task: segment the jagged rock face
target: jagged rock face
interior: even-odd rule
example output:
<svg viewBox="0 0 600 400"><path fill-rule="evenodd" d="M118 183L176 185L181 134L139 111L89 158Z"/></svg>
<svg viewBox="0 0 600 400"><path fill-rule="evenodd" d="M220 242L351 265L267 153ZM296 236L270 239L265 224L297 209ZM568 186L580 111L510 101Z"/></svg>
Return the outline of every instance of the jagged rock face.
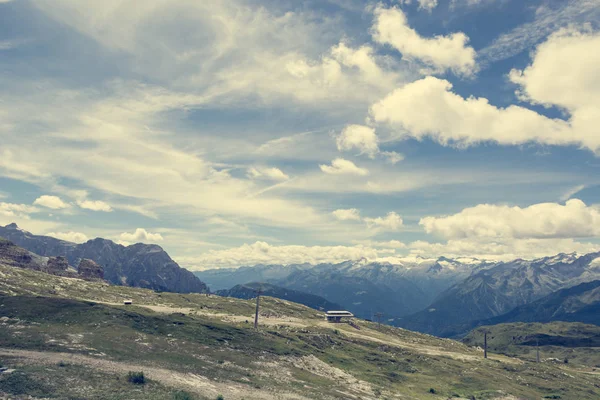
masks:
<svg viewBox="0 0 600 400"><path fill-rule="evenodd" d="M83 279L90 280L104 280L104 270L102 267L92 260L86 259L82 259L79 263L78 268L78 272L79 276Z"/></svg>
<svg viewBox="0 0 600 400"><path fill-rule="evenodd" d="M48 271L53 274L58 273L65 272L69 269L69 265L67 260L66 257L58 256L60 257L51 257L48 259L47 266Z"/></svg>
<svg viewBox="0 0 600 400"><path fill-rule="evenodd" d="M49 257L46 264L45 268L41 269L45 272L54 275L60 276L77 278L78 276L77 272L70 266L66 257L60 256L58 257Z"/></svg>
<svg viewBox="0 0 600 400"><path fill-rule="evenodd" d="M22 230L15 225L11 225L4 227L0 227L0 236L10 240L19 246L42 256L62 256L67 258L69 264L77 265L82 258L92 260L103 268L105 279L114 284L148 288L150 289L186 293L203 293L208 291L208 287L192 273L176 264L160 246L152 245L138 244L126 247L104 239L94 239L80 245L44 236L38 236Z"/></svg>

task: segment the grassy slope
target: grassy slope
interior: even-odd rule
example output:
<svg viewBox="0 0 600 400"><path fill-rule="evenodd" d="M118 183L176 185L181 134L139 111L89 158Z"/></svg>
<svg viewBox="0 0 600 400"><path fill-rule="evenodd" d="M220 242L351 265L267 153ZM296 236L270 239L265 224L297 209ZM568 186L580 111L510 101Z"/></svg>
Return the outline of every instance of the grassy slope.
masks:
<svg viewBox="0 0 600 400"><path fill-rule="evenodd" d="M361 331L345 325L327 325L321 314L304 306L268 298L264 298L261 317L264 324L257 333L246 320L252 320L254 302L213 296L162 293L57 277L32 271L0 266L0 294L8 295L0 299L0 315L5 317L0 328L0 348L69 353L166 369L179 373L191 373L207 378L217 386L209 390L196 389L197 398L212 398L220 388L232 388L225 398L265 398L268 393L294 393L310 398L447 398L453 395L481 399L498 397L501 392L529 399L558 395L565 399L594 399L600 397L600 378L569 365L533 364L503 357L483 361L481 352L460 343L360 321ZM175 389L156 384L147 398L162 398ZM88 381L90 398L104 379ZM53 368L58 376L53 380L60 382L69 376L60 368ZM135 306L110 305L101 303L118 303L131 298ZM106 379L115 380L122 375L108 374ZM141 389L124 384L123 391ZM67 394L55 392L55 397L70 398ZM1 361L10 366L17 362L10 359ZM4 378L0 378L0 392L3 388ZM428 393L433 387L437 394ZM26 368L36 368L35 363Z"/></svg>
<svg viewBox="0 0 600 400"><path fill-rule="evenodd" d="M600 368L600 326L579 323L556 322L550 323L512 323L481 327L471 332L463 339L464 343L473 346L483 346L483 330L489 330L489 347L492 351L532 361L536 360L536 344L539 344L540 359L554 359L562 361L566 359L571 363Z"/></svg>
<svg viewBox="0 0 600 400"><path fill-rule="evenodd" d="M72 400L163 400L167 399L180 400L191 399L202 400L206 398L185 391L167 387L149 379L144 385L133 385L127 381L126 374L114 374L101 372L66 362L60 362L53 365L38 365L24 364L17 358L5 358L3 362L15 366L18 370L0 379L0 392L8 393L10 399L30 399L30 396L40 397L65 398Z"/></svg>

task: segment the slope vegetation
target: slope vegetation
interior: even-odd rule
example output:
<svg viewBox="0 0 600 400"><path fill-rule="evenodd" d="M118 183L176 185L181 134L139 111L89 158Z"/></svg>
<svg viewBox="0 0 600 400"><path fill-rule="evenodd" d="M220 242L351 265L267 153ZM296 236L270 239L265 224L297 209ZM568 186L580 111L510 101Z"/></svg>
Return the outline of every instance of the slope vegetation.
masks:
<svg viewBox="0 0 600 400"><path fill-rule="evenodd" d="M347 324L328 325L322 313L304 306L278 299L265 298L261 309L259 330L252 329L254 302L211 295L165 293L55 276L31 270L0 266L0 355L2 363L31 384L23 395L66 398L103 398L102 388L115 387L111 398L175 398L177 392L184 391L193 399L215 399L219 393L226 399L445 399L449 397L482 399L537 398L556 396L567 399L594 399L600 397L600 379L590 370L552 363L532 364L498 354L485 361L480 350L457 342L357 320L357 329ZM151 381L143 389L125 382L125 371L144 370ZM13 393L16 387L10 374L1 374L0 392ZM123 305L123 299L132 299L133 305ZM67 384L75 380L82 385Z"/></svg>
<svg viewBox="0 0 600 400"><path fill-rule="evenodd" d="M536 361L538 349L541 361L548 362L565 363L586 365L592 367L600 367L600 326L579 323L557 322L550 323L511 323L480 327L469 333L461 342L471 346L483 346L483 332L488 331L488 346L490 351L520 358L531 361Z"/></svg>

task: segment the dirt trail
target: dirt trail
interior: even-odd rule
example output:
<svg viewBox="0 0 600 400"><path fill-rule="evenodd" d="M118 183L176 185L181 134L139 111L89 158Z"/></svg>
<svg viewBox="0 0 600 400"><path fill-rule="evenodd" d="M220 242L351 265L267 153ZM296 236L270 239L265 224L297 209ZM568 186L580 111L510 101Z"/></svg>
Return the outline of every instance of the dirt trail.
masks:
<svg viewBox="0 0 600 400"><path fill-rule="evenodd" d="M226 399L243 400L241 399L272 400L308 400L308 398L292 393L276 393L257 390L251 387L229 382L227 383L213 381L203 376L190 373L183 373L166 369L137 364L119 362L76 354L69 353L29 351L25 350L5 349L0 348L0 356L14 357L37 364L55 365L60 362L81 365L111 374L126 374L130 371L144 371L145 376L149 379L159 382L164 385L176 389L182 389L214 399L218 394L222 394Z"/></svg>

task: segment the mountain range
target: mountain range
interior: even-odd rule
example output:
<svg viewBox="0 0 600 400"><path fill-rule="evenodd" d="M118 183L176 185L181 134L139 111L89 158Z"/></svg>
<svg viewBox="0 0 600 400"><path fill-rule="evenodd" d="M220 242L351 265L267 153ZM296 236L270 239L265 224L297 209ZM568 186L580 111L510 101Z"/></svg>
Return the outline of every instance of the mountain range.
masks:
<svg viewBox="0 0 600 400"><path fill-rule="evenodd" d="M464 258L455 260L448 258L429 259L417 257L400 259L394 264L362 260L335 264L322 264L260 265L235 269L209 270L195 273L208 284L220 287L230 287L250 282L263 281L277 286L315 295L338 304L362 318L371 318L376 313L383 313L388 324L439 336L452 337L463 335L471 329L514 310L520 306L524 307L553 294L567 302L574 292L560 291L600 279L600 252L585 255L563 254L531 260L515 260L508 262L494 262ZM592 322L577 314L573 314L569 320L563 313L562 318L571 321ZM521 314L508 321L535 321L529 317ZM560 315L555 313L546 320L556 320Z"/></svg>
<svg viewBox="0 0 600 400"><path fill-rule="evenodd" d="M600 301L600 289L594 292L593 281L600 281L600 252L585 255L565 254L531 260L520 259L507 262L496 262L467 258L452 259L444 257L433 259L418 257L399 258L393 262L370 262L364 259L339 263L272 265L210 270L193 273L177 265L161 247L139 243L128 247L100 238L77 244L45 236L32 235L13 224L0 228L0 235L28 251L19 256L34 269L64 276L76 275L85 269L90 277L101 273L109 283L182 293L209 292L209 285L221 295L244 298L255 297L254 290L259 281L268 291L267 295L304 304L317 309L346 309L361 318L372 319L375 314L382 313L387 324L443 337L457 337L480 325L505 322L541 322L562 320L595 323L594 314Z"/></svg>
<svg viewBox="0 0 600 400"><path fill-rule="evenodd" d="M495 263L467 258L454 260L443 257L436 259L414 257L400 260L396 264L376 262L370 262L366 260L350 261L336 264L326 263L316 265L306 264L276 265L259 265L234 269L219 269L196 272L196 275L213 289L221 289L230 288L236 285L260 281L322 297L334 303L340 304L346 309L363 318L372 318L373 314L380 312L389 320L416 312L428 306L438 294L466 278L475 271L492 267Z"/></svg>
<svg viewBox="0 0 600 400"><path fill-rule="evenodd" d="M469 277L440 294L437 299L422 311L395 321L395 325L408 329L436 335L450 337L460 335L468 331L475 321L492 318L507 313L517 307L533 302L561 289L572 287L582 283L600 279L600 269L597 263L600 253L592 253L581 256L574 254L561 254L529 261L521 259L499 264L490 268L475 272Z"/></svg>
<svg viewBox="0 0 600 400"><path fill-rule="evenodd" d="M208 291L208 287L192 273L176 264L161 247L156 245L136 244L126 247L105 239L97 238L82 244L73 243L46 236L34 235L20 228L15 224L11 224L0 228L0 236L37 255L45 257L64 257L65 264L74 265L79 265L82 259L92 260L103 268L104 278L113 284L146 288L150 289L183 293L203 293Z"/></svg>
<svg viewBox="0 0 600 400"><path fill-rule="evenodd" d="M589 324L600 325L600 280L588 282L552 293L536 301L517 307L505 314L486 320L480 322L481 325L492 325L504 323L519 322L548 322L555 321L580 322Z"/></svg>

